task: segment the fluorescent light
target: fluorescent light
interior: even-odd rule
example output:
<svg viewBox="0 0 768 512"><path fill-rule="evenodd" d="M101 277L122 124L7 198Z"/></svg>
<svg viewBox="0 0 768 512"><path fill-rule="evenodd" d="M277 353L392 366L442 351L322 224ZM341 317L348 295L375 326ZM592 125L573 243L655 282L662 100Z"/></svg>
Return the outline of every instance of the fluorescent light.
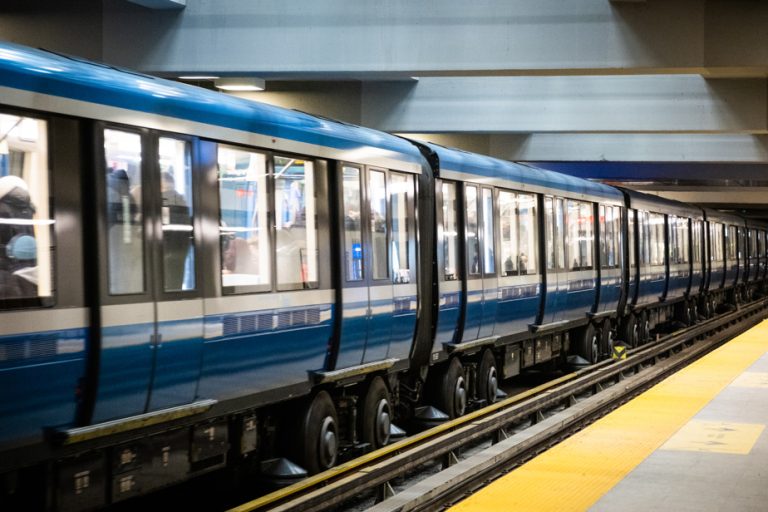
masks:
<svg viewBox="0 0 768 512"><path fill-rule="evenodd" d="M236 92L263 91L265 88L265 80L251 77L230 77L228 78L222 78L215 81L215 86L219 89L226 91Z"/></svg>
<svg viewBox="0 0 768 512"><path fill-rule="evenodd" d="M192 81L199 80L217 80L221 77L218 76L210 75L186 75L177 77L181 80L188 80Z"/></svg>

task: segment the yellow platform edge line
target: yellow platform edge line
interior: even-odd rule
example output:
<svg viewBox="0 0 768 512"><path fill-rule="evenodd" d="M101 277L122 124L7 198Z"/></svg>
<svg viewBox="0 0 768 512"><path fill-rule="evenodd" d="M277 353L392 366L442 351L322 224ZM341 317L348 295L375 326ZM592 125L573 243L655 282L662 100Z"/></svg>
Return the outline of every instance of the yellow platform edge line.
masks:
<svg viewBox="0 0 768 512"><path fill-rule="evenodd" d="M768 351L768 319L680 371L578 433L451 508L451 512L492 511L579 511L588 509L674 434L726 387Z"/></svg>

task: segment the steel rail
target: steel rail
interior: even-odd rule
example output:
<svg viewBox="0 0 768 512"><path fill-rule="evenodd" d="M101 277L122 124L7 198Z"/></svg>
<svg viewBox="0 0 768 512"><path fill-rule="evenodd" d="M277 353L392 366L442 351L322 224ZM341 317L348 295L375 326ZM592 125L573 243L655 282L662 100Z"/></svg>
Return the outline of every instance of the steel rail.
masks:
<svg viewBox="0 0 768 512"><path fill-rule="evenodd" d="M229 512L248 512L256 510L295 511L315 511L337 506L367 491L379 488L384 490L391 480L414 470L421 465L445 458L444 466L449 466L457 449L492 437L497 443L508 437L505 428L530 420L532 427L544 419L543 412L562 407L573 409L577 397L588 392L595 396L605 385L627 380L626 373L632 373L635 377L647 365L656 364L661 357L670 357L672 353L696 340L720 331L731 333L745 328L740 320L755 315L766 307L768 301L762 299L731 313L721 315L654 343L630 350L626 360L614 361L608 360L559 378L525 392L418 434L290 486L235 507ZM456 485L453 491L460 492L460 486ZM522 438L519 432L514 438Z"/></svg>

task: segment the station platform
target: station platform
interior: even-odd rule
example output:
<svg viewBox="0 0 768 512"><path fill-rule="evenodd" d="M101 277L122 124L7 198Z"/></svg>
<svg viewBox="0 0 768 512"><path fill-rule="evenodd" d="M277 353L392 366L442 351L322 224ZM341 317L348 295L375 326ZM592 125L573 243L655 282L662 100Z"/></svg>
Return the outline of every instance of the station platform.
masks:
<svg viewBox="0 0 768 512"><path fill-rule="evenodd" d="M656 510L693 511L768 511L768 433L764 432L768 421L768 320L765 320L561 443L504 476L450 509L454 512L485 511L639 511Z"/></svg>

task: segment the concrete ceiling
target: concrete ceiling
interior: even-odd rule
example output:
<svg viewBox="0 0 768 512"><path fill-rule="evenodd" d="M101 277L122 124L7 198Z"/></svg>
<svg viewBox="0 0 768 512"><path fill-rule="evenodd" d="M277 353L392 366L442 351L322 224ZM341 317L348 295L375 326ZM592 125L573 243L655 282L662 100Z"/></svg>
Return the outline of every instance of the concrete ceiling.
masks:
<svg viewBox="0 0 768 512"><path fill-rule="evenodd" d="M173 79L189 73L225 76L254 76L267 79L267 92L244 96L393 132L406 133L511 160L531 161L576 173L624 181L671 196L717 205L765 210L764 185L768 183L768 2L749 0L497 0L467 1L293 0L105 0L101 3L75 0L64 6L52 0L9 0L0 7L0 31L4 38L74 53Z"/></svg>

